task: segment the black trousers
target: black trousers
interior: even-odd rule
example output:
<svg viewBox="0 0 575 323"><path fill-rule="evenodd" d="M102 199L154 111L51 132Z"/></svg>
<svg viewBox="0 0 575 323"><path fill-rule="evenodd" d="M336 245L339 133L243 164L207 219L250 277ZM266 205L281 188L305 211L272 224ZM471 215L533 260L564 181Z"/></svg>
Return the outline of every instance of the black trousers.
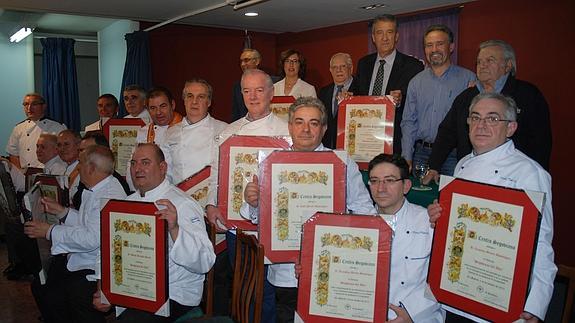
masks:
<svg viewBox="0 0 575 323"><path fill-rule="evenodd" d="M86 280L86 275L93 274L94 270L82 270L71 272L66 268L67 262L66 255L54 256L48 275L47 281L45 285L41 285L35 280L32 285L32 290L45 323L62 323L67 322L90 323L96 323L105 322L105 314L95 309L92 303L93 295L97 288L98 283Z"/></svg>
<svg viewBox="0 0 575 323"><path fill-rule="evenodd" d="M176 320L194 308L194 306L188 306L180 304L175 301L170 299L170 316L168 317L159 316L149 312L133 309L127 309L116 319L121 322L138 323L167 323L172 322Z"/></svg>
<svg viewBox="0 0 575 323"><path fill-rule="evenodd" d="M9 217L5 223L5 229L8 258L9 262L20 267L25 273L34 274L38 273L41 267L39 259L39 253L36 239L29 239L24 233L24 226L20 221L19 217ZM18 192L17 195L18 203L20 203L22 212L27 212L21 203L24 195L24 192Z"/></svg>
<svg viewBox="0 0 575 323"><path fill-rule="evenodd" d="M276 308L276 322L281 323L289 323L294 322L294 317L295 311L297 307L297 302L298 288L291 288L279 287L275 286Z"/></svg>

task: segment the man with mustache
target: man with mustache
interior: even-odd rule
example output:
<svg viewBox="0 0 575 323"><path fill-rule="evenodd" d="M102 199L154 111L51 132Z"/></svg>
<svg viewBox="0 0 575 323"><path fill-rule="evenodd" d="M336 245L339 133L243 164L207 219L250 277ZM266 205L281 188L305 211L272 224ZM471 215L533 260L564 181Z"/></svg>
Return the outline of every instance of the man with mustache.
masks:
<svg viewBox="0 0 575 323"><path fill-rule="evenodd" d="M446 25L433 25L428 27L424 35L423 41L425 56L429 65L425 70L419 73L409 82L406 101L401 124L402 138L402 155L411 167L421 163L426 163L430 156L439 125L449 110L456 96L473 83L476 77L473 72L451 63L450 56L454 49L453 33ZM442 165L441 173L451 175L457 161L454 148Z"/></svg>
<svg viewBox="0 0 575 323"><path fill-rule="evenodd" d="M126 86L123 92L123 100L126 110L128 114L123 118L139 118L143 120L145 124L149 124L152 120L150 115L146 107L146 90L138 85L130 85Z"/></svg>

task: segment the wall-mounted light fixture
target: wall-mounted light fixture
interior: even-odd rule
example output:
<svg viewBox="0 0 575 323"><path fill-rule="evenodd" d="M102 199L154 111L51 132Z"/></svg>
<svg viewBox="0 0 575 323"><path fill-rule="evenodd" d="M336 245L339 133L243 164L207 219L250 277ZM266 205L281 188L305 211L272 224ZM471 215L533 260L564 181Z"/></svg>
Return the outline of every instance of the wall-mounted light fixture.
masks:
<svg viewBox="0 0 575 323"><path fill-rule="evenodd" d="M19 42L31 34L33 30L33 28L22 27L21 29L20 29L11 36L10 37L10 42Z"/></svg>

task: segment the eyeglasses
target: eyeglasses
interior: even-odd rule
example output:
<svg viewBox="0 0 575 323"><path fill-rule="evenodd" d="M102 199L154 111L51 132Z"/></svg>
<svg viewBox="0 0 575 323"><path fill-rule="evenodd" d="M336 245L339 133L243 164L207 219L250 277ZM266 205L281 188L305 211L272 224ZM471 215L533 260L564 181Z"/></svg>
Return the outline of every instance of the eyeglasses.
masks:
<svg viewBox="0 0 575 323"><path fill-rule="evenodd" d="M244 58L240 59L240 62L243 63L247 63L251 61L257 59L254 57L250 58Z"/></svg>
<svg viewBox="0 0 575 323"><path fill-rule="evenodd" d="M284 63L287 64L296 64L300 63L299 59L286 59Z"/></svg>
<svg viewBox="0 0 575 323"><path fill-rule="evenodd" d="M368 184L371 186L378 186L383 183L383 184L387 185L391 185L397 182L404 180L403 178L396 179L394 178L387 178L381 179L375 178L371 178L368 180Z"/></svg>
<svg viewBox="0 0 575 323"><path fill-rule="evenodd" d="M494 126L498 124L498 122L510 122L513 120L502 119L498 116L488 116L484 118L482 118L478 116L471 116L467 118L467 120L468 124L472 125L476 125L483 121L489 126Z"/></svg>

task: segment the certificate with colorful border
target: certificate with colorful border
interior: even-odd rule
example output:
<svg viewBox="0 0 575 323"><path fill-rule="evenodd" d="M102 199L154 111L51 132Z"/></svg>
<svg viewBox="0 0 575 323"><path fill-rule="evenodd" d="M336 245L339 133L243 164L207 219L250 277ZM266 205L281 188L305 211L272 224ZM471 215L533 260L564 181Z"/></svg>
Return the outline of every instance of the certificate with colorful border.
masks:
<svg viewBox="0 0 575 323"><path fill-rule="evenodd" d="M540 212L544 197L543 193L526 191L479 183L442 176L440 183L440 202L442 213L436 225L428 279L429 284L438 301L456 309L490 321L501 322L505 321L510 322L517 320L523 311L528 290L530 272L537 239Z"/></svg>
<svg viewBox="0 0 575 323"><path fill-rule="evenodd" d="M271 112L275 114L277 116L283 119L287 122L289 118L289 108L294 101L295 103L295 98L292 96L274 96L271 101L270 108Z"/></svg>
<svg viewBox="0 0 575 323"><path fill-rule="evenodd" d="M270 151L289 148L289 144L284 138L278 137L254 136L232 136L222 143L220 146L218 190L218 202L221 213L230 225L246 230L256 231L257 227L240 215L240 209L244 201L244 190L246 185L253 180L253 175L257 175L259 170L258 155L259 151Z"/></svg>
<svg viewBox="0 0 575 323"><path fill-rule="evenodd" d="M367 169L368 164L371 159L381 153L393 154L393 141L395 110L395 106L392 100L385 96L354 96L344 100L339 104L338 117L337 140L336 145L338 149L343 149L347 151L352 159L356 161L361 169Z"/></svg>
<svg viewBox="0 0 575 323"><path fill-rule="evenodd" d="M259 215L259 235L260 243L264 246L266 258L273 263L284 262L296 262L299 258L301 239L301 228L303 223L317 212L346 213L346 164L334 151L301 152L291 151L275 151L262 161L261 165Z"/></svg>
<svg viewBox="0 0 575 323"><path fill-rule="evenodd" d="M146 311L154 313L165 312L166 306L169 307L167 255L167 229L166 222L155 215L157 208L154 203L119 200L110 200L101 211L101 265L102 291L106 299L112 304Z"/></svg>
<svg viewBox="0 0 575 323"><path fill-rule="evenodd" d="M198 172L192 175L178 184L177 183L177 187L181 189L185 193L192 198L198 202L203 209L205 209L207 202L209 186L209 179L211 171L211 166L207 166ZM219 254L221 252L226 249L225 234L216 234L215 252Z"/></svg>
<svg viewBox="0 0 575 323"><path fill-rule="evenodd" d="M63 184L67 180L67 176L61 176L42 174L37 174L34 179L34 183L37 183L40 189L42 197L46 197L52 199L56 201L60 204L64 206L69 206L69 201L68 190Z"/></svg>
<svg viewBox="0 0 575 323"><path fill-rule="evenodd" d="M103 127L103 132L107 139L115 159L115 169L121 176L126 176L128 162L130 161L132 152L136 144L137 133L139 129L145 125L144 121L139 118L124 118L122 119L111 119L106 122Z"/></svg>
<svg viewBox="0 0 575 323"><path fill-rule="evenodd" d="M318 213L303 224L303 232L301 260L302 271L299 277L298 298L295 322L323 322L327 323L342 322L385 322L387 318L392 230L381 217L364 215L343 215Z"/></svg>

